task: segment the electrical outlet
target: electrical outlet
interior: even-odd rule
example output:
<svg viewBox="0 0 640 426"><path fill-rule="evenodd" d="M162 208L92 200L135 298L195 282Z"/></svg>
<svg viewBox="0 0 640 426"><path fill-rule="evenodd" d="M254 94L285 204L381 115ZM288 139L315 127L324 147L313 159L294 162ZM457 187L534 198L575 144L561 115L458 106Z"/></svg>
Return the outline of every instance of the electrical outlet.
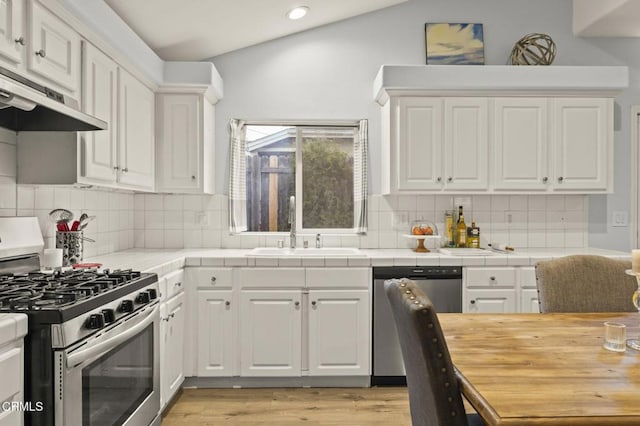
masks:
<svg viewBox="0 0 640 426"><path fill-rule="evenodd" d="M201 211L196 213L196 217L197 223L201 226L208 226L209 224L208 216L207 212L203 211Z"/></svg>
<svg viewBox="0 0 640 426"><path fill-rule="evenodd" d="M628 226L628 212L626 211L614 211L612 215L612 226L615 227L624 227Z"/></svg>
<svg viewBox="0 0 640 426"><path fill-rule="evenodd" d="M401 211L399 212L395 212L393 215L393 225L395 229L400 229L408 227L408 212Z"/></svg>

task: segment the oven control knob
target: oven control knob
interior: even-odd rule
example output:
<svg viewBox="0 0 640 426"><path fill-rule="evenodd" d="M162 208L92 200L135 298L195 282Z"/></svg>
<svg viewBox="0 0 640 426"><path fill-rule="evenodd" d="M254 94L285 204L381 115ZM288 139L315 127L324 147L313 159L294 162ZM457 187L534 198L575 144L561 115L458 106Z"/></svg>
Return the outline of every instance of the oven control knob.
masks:
<svg viewBox="0 0 640 426"><path fill-rule="evenodd" d="M149 295L150 300L154 300L157 299L158 295L157 294L157 290L155 289L148 289L147 292Z"/></svg>
<svg viewBox="0 0 640 426"><path fill-rule="evenodd" d="M150 294L147 292L140 292L136 298L136 302L140 304L145 304L150 302Z"/></svg>
<svg viewBox="0 0 640 426"><path fill-rule="evenodd" d="M134 308L133 301L128 299L126 299L121 302L118 309L121 313L122 312L128 313L133 312Z"/></svg>
<svg viewBox="0 0 640 426"><path fill-rule="evenodd" d="M99 329L104 327L105 325L105 319L102 313L97 313L99 314L91 314L88 319L86 323L86 327L89 329Z"/></svg>
<svg viewBox="0 0 640 426"><path fill-rule="evenodd" d="M102 312L102 314L104 318L105 323L110 324L108 323L113 323L115 320L115 311L112 309L103 309Z"/></svg>

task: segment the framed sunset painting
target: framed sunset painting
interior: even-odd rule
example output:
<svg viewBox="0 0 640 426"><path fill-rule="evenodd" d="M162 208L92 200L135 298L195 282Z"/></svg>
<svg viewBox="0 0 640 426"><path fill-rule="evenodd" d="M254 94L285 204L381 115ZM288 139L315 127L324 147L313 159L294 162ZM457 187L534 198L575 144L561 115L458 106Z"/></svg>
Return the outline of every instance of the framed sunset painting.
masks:
<svg viewBox="0 0 640 426"><path fill-rule="evenodd" d="M426 52L426 63L432 65L484 65L484 52L483 29L482 24L474 23L425 23Z"/></svg>

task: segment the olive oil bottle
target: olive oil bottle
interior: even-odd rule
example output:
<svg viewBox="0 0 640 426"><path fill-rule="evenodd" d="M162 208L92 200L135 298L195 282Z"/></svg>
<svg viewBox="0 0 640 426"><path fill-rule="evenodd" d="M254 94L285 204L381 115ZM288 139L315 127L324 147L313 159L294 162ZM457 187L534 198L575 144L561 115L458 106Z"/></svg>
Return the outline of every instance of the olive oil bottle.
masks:
<svg viewBox="0 0 640 426"><path fill-rule="evenodd" d="M467 229L464 218L463 211L463 206L459 206L458 219L456 227L456 233L457 231L456 240L456 246L462 248L467 247Z"/></svg>

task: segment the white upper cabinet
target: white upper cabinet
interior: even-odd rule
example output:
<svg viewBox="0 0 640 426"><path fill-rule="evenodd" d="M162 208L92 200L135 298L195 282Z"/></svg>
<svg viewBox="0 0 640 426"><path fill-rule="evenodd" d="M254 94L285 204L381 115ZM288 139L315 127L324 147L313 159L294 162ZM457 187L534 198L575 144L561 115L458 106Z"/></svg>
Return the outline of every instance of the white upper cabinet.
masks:
<svg viewBox="0 0 640 426"><path fill-rule="evenodd" d="M0 56L4 59L16 64L21 63L26 42L26 37L24 27L24 0L2 0L0 3Z"/></svg>
<svg viewBox="0 0 640 426"><path fill-rule="evenodd" d="M83 42L83 83L82 87L84 112L106 121L109 127L105 130L80 133L81 152L79 181L89 183L101 182L106 183L113 183L117 176L117 121L117 98L118 94L117 77L118 66L113 60L89 43Z"/></svg>
<svg viewBox="0 0 640 426"><path fill-rule="evenodd" d="M547 148L549 139L548 114L548 100L544 98L494 98L494 156L493 160L494 188L502 190L535 190L544 191L548 189L549 175L547 153Z"/></svg>
<svg viewBox="0 0 640 426"><path fill-rule="evenodd" d="M553 103L554 139L555 144L553 160L554 174L553 188L559 191L566 190L611 191L613 179L613 99L555 98Z"/></svg>
<svg viewBox="0 0 640 426"><path fill-rule="evenodd" d="M444 140L445 188L452 190L485 190L488 185L488 100L484 98L462 98L448 98L444 100L445 109L444 120Z"/></svg>
<svg viewBox="0 0 640 426"><path fill-rule="evenodd" d="M401 193L476 191L495 193L604 193L613 191L613 97L628 86L629 76L627 67L607 67L419 66L382 65L374 83L374 98L382 107L382 138L381 190L382 194Z"/></svg>
<svg viewBox="0 0 640 426"><path fill-rule="evenodd" d="M30 3L30 39L27 45L28 70L63 87L71 92L77 92L80 85L80 47L81 39L80 35L64 22L50 12L36 1Z"/></svg>
<svg viewBox="0 0 640 426"><path fill-rule="evenodd" d="M393 166L392 170L399 191L407 191L429 189L438 189L442 187L442 128L443 106L442 100L437 98L407 97L398 100L391 126L392 130L391 153Z"/></svg>
<svg viewBox="0 0 640 426"><path fill-rule="evenodd" d="M162 93L157 95L157 117L159 124L156 142L157 154L157 192L188 193L214 193L214 107L203 94L193 93Z"/></svg>
<svg viewBox="0 0 640 426"><path fill-rule="evenodd" d="M148 88L124 69L119 68L118 122L119 136L118 140L119 150L119 181L121 185L135 188L153 190L155 182L155 100L154 92Z"/></svg>

